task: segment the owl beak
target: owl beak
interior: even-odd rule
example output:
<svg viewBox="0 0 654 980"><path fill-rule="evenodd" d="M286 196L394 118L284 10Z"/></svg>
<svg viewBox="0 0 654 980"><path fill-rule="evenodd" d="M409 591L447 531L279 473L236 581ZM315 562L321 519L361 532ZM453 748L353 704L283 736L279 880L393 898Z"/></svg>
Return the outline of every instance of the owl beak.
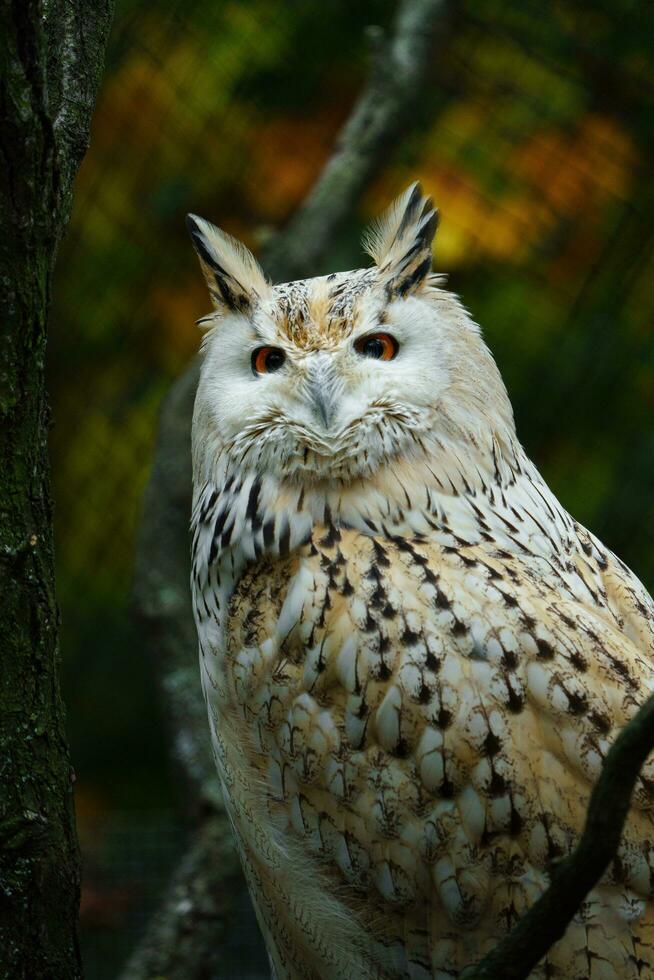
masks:
<svg viewBox="0 0 654 980"><path fill-rule="evenodd" d="M326 430L329 428L333 419L333 407L326 398L323 392L314 389L312 399L314 414L322 424Z"/></svg>
<svg viewBox="0 0 654 980"><path fill-rule="evenodd" d="M318 355L311 367L307 381L307 394L313 415L325 430L331 428L336 414L336 388L331 367L331 358L328 359L325 355Z"/></svg>

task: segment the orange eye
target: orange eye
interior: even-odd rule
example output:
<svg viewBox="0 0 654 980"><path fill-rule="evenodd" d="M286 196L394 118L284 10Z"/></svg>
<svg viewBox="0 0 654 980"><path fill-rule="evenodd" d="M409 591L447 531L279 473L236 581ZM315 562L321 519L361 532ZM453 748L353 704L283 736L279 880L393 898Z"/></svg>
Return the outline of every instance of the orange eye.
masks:
<svg viewBox="0 0 654 980"><path fill-rule="evenodd" d="M399 345L393 336L386 333L376 333L367 335L357 340L354 345L357 352L363 356L380 360L389 361L393 359L397 354Z"/></svg>
<svg viewBox="0 0 654 980"><path fill-rule="evenodd" d="M265 346L256 349L252 354L251 362L253 373L260 374L273 373L281 368L285 361L285 354L281 349L269 346Z"/></svg>

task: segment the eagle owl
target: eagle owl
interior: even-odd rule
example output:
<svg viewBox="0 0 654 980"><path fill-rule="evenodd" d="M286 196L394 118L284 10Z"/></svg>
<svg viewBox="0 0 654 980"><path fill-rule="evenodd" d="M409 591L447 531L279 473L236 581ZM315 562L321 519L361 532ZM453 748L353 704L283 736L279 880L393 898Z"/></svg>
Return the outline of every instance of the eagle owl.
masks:
<svg viewBox="0 0 654 980"><path fill-rule="evenodd" d="M246 248L202 219L189 215L189 227L216 310L208 318L193 424L193 590L201 668L216 764L274 978L452 979L491 949L545 889L552 861L569 852L579 837L590 792L612 740L654 687L654 604L632 572L563 509L517 440L508 394L478 327L430 266L437 214L416 183L387 212L365 239L372 267L272 286ZM654 763L649 762L638 783L619 854L566 932L531 976L607 980L654 976L654 915L649 901L654 879Z"/></svg>

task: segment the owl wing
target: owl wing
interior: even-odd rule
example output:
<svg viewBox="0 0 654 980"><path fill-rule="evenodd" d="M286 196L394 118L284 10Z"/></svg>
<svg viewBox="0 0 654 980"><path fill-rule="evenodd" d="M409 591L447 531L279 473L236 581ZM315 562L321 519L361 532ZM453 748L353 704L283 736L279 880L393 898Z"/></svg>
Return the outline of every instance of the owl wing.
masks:
<svg viewBox="0 0 654 980"><path fill-rule="evenodd" d="M654 658L639 639L639 598L608 563L603 572L608 602L595 607L535 576L515 558L474 547L447 550L425 541L374 538L331 529L288 560L254 564L233 596L227 655L233 700L232 746L239 745L241 771L259 803L234 817L261 893L271 887L270 861L251 840L253 826L278 850L272 878L280 886L289 865L298 870L283 894L298 895L314 930L321 920L320 941L277 906L270 930L286 964L315 959L315 974L277 965L279 975L354 976L342 962L326 969L316 949L329 946L332 923L337 946L363 951L359 976L451 977L494 945L544 889L550 862L571 850L581 833L589 794L612 740L654 687ZM653 963L654 922L646 906L654 864L654 762L648 761L638 782L629 821L617 858L547 961L566 978L637 977L637 963ZM311 881L332 903L321 911Z"/></svg>
<svg viewBox="0 0 654 980"><path fill-rule="evenodd" d="M598 539L584 528L576 523L575 527L580 546L581 557L577 562L588 560L597 571L601 582L604 598L620 631L627 636L637 648L648 663L654 661L654 601L636 575L614 554L604 547Z"/></svg>

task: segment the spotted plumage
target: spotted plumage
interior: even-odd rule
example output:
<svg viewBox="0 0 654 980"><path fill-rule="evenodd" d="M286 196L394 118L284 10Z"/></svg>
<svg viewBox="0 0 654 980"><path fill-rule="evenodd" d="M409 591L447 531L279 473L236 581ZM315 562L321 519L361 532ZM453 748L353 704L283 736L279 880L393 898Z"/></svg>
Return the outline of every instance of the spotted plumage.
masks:
<svg viewBox="0 0 654 980"><path fill-rule="evenodd" d="M275 978L453 979L503 937L545 887L552 862L570 851L579 837L589 794L612 739L654 687L654 606L634 574L562 508L518 443L506 391L478 329L426 262L437 221L432 206L415 185L400 199L368 240L373 268L272 287L242 249L198 219L191 226L217 309L209 319L194 419L193 593L204 689L218 771ZM641 772L620 851L598 887L587 898L569 929L532 974L539 978L622 980L653 975L654 761Z"/></svg>

